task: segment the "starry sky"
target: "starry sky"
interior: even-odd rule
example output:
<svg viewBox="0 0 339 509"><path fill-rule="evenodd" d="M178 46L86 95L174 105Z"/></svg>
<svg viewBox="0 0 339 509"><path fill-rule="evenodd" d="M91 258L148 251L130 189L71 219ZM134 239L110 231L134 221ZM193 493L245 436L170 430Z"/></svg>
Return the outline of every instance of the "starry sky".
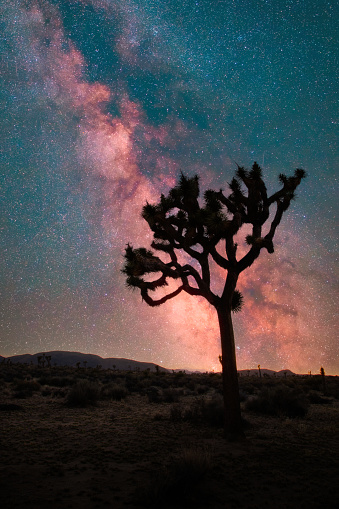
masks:
<svg viewBox="0 0 339 509"><path fill-rule="evenodd" d="M262 252L255 264L240 275L239 287L246 301L242 312L234 315L238 368L290 369L298 373L317 372L323 365L327 374L339 374L339 353L337 337L338 275L336 262L338 194L336 170L338 165L335 73L338 61L338 7L335 1L301 0L40 0L1 0L1 27L0 208L0 354L4 356L53 350L67 350L153 362L169 368L219 370L220 339L214 309L199 298L181 294L158 308L151 308L141 301L140 293L127 290L122 271L125 244L148 247L153 236L139 213L146 200L154 203L176 183L181 169L187 176L200 175L201 188L227 189L238 163L249 168L256 160L262 167L269 192L279 189L278 173L292 174L300 166L308 172L276 235L274 255ZM239 236L239 249L246 248ZM216 271L216 285L222 276Z"/></svg>

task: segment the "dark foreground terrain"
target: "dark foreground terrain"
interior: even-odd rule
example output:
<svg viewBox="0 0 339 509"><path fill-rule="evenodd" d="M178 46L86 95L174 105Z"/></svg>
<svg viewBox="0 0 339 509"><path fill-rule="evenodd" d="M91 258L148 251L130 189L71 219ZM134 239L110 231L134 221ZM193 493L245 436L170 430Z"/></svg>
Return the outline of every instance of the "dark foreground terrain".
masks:
<svg viewBox="0 0 339 509"><path fill-rule="evenodd" d="M240 443L229 443L223 439L221 422L222 410L220 374L204 374L127 372L86 368L39 368L35 366L1 365L0 370L0 420L1 432L0 455L0 508L127 508L148 507L225 509L230 508L339 508L339 378L317 376L276 378L247 376L240 378L244 423L247 440Z"/></svg>

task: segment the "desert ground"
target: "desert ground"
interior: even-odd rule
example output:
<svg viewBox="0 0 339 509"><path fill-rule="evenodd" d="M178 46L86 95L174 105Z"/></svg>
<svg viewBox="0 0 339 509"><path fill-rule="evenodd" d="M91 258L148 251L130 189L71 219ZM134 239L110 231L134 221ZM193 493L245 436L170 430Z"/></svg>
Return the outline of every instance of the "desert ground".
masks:
<svg viewBox="0 0 339 509"><path fill-rule="evenodd" d="M77 368L39 368L34 366L2 365L0 369L0 423L1 429L0 460L0 508L85 508L140 508L144 507L225 509L230 508L339 508L339 378L314 376L280 378L239 377L246 441L230 443L224 439L221 421L222 409L220 374L200 374L133 372Z"/></svg>

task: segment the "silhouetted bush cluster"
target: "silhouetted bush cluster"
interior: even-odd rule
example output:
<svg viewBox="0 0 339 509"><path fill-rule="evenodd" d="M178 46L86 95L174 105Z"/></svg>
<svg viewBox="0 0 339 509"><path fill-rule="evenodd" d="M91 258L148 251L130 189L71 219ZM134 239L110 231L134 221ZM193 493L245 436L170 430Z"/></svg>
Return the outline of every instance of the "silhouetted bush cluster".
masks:
<svg viewBox="0 0 339 509"><path fill-rule="evenodd" d="M203 397L196 398L193 402L188 405L186 405L179 403L172 405L170 412L170 419L175 422L182 421L200 422L203 421L209 425L219 427L223 426L224 412L223 400L222 396L218 394L214 394L211 398Z"/></svg>
<svg viewBox="0 0 339 509"><path fill-rule="evenodd" d="M101 399L112 400L120 401L128 396L128 391L126 387L122 385L112 382L110 382L102 387L101 392Z"/></svg>
<svg viewBox="0 0 339 509"><path fill-rule="evenodd" d="M280 416L295 417L303 417L307 414L309 403L305 394L295 389L291 389L285 385L275 387L262 389L256 396L253 396L248 399L245 404L245 409L263 414Z"/></svg>
<svg viewBox="0 0 339 509"><path fill-rule="evenodd" d="M41 386L40 385L37 381L31 380L17 380L14 384L13 388L14 390L14 397L23 399L29 397L31 397L34 391L35 392L40 391Z"/></svg>
<svg viewBox="0 0 339 509"><path fill-rule="evenodd" d="M146 391L147 396L150 403L169 403L178 402L179 398L183 393L183 391L179 389L175 388L168 387L163 389L157 386L149 386Z"/></svg>
<svg viewBox="0 0 339 509"><path fill-rule="evenodd" d="M169 462L170 463L160 470L150 485L140 489L139 502L143 505L149 507L161 507L165 506L169 503L182 505L184 502L185 506L190 503L194 502L194 498L199 494L200 485L206 475L211 467L211 455L209 451L201 448L196 447L183 449L179 456Z"/></svg>
<svg viewBox="0 0 339 509"><path fill-rule="evenodd" d="M39 383L42 385L46 385L56 387L65 387L72 386L76 381L75 377L69 376L54 376L44 375L39 378Z"/></svg>
<svg viewBox="0 0 339 509"><path fill-rule="evenodd" d="M222 383L221 373L204 373L166 372L105 370L101 369L53 366L49 368L33 365L0 363L0 386L3 397L28 398L37 392L47 398L64 398L66 403L73 406L95 405L99 401L120 401L132 394L139 394L144 397L152 404L160 403L158 415L168 419L168 413L161 408L161 404L171 403L170 414L171 421L180 421L203 422L211 426L221 426L223 418ZM269 415L283 415L291 417L301 417L307 413L309 404L316 405L331 404L335 398L339 401L339 378L334 376L326 376L325 384L319 374L304 376L243 376L239 376L240 397L244 411L254 411Z"/></svg>
<svg viewBox="0 0 339 509"><path fill-rule="evenodd" d="M100 387L98 383L84 379L82 380L78 380L76 384L71 388L67 395L66 402L69 406L76 407L85 407L91 405L96 405L99 399L100 395Z"/></svg>

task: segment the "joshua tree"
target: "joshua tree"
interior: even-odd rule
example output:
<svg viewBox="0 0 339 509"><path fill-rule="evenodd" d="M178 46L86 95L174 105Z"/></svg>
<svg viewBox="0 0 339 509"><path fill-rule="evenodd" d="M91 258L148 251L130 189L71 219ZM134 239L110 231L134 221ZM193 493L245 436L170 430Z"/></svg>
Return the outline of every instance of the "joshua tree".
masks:
<svg viewBox="0 0 339 509"><path fill-rule="evenodd" d="M51 357L49 354L47 357L46 355L47 367L51 367Z"/></svg>
<svg viewBox="0 0 339 509"><path fill-rule="evenodd" d="M158 306L184 292L194 296L204 297L216 310L220 328L225 416L225 435L230 436L242 435L237 371L233 328L231 312L241 310L243 298L236 288L239 275L255 261L263 248L270 253L274 252L273 239L277 228L294 195L297 187L306 175L305 170L297 169L291 177L280 174L281 189L269 196L258 164L254 163L250 171L238 166L235 176L229 185L231 192L227 197L223 191L207 190L204 195L204 204L199 203L199 177L188 178L182 174L178 183L167 196L161 195L160 202L154 205L148 203L143 207L142 216L147 222L153 233L152 249L163 254L163 260L155 255L153 251L143 248L134 249L129 243L125 250L125 264L123 269L128 287L139 288L143 299L149 306ZM225 271L225 282L221 295L216 295L211 288L211 259ZM241 257L237 257L237 245L233 239L242 226L247 224L251 226L251 234L245 238L249 247L247 253ZM157 298L151 296L152 292L168 285L168 280L175 280L178 287L161 297ZM271 205L276 207L267 234L263 234L263 226L269 218ZM184 253L185 262L179 263L177 252ZM150 274L156 278L150 282ZM188 256L190 263L186 263Z"/></svg>
<svg viewBox="0 0 339 509"><path fill-rule="evenodd" d="M258 370L260 379L262 375L261 374L261 367L259 363L258 366Z"/></svg>
<svg viewBox="0 0 339 509"><path fill-rule="evenodd" d="M322 379L322 383L324 395L326 392L326 384L325 375L325 371L323 367L320 368L320 372Z"/></svg>

